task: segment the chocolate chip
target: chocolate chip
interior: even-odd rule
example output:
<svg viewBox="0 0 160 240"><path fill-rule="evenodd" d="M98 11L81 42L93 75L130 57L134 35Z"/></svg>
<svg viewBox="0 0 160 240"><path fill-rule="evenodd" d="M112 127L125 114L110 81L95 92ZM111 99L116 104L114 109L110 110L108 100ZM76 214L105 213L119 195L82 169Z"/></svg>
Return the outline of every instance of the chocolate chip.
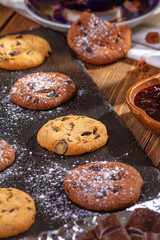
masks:
<svg viewBox="0 0 160 240"><path fill-rule="evenodd" d="M74 188L76 188L77 184L76 181L72 180L71 182L71 186Z"/></svg>
<svg viewBox="0 0 160 240"><path fill-rule="evenodd" d="M71 131L72 131L75 125L73 124L75 123L70 123L71 127Z"/></svg>
<svg viewBox="0 0 160 240"><path fill-rule="evenodd" d="M32 97L30 95L27 100L27 102L31 101Z"/></svg>
<svg viewBox="0 0 160 240"><path fill-rule="evenodd" d="M68 84L71 84L72 83L71 79L68 78L67 80Z"/></svg>
<svg viewBox="0 0 160 240"><path fill-rule="evenodd" d="M88 136L92 134L92 133L88 131L89 132L84 132L80 135L83 136Z"/></svg>
<svg viewBox="0 0 160 240"><path fill-rule="evenodd" d="M8 211L6 210L1 210L1 213L4 212Z"/></svg>
<svg viewBox="0 0 160 240"><path fill-rule="evenodd" d="M58 129L54 128L51 129L55 132L58 132Z"/></svg>
<svg viewBox="0 0 160 240"><path fill-rule="evenodd" d="M8 58L4 58L6 59L3 59L3 61L7 61L11 59Z"/></svg>
<svg viewBox="0 0 160 240"><path fill-rule="evenodd" d="M99 138L100 136L101 135L97 135L94 139L94 140Z"/></svg>
<svg viewBox="0 0 160 240"><path fill-rule="evenodd" d="M88 30L85 28L83 30L82 28L82 33L85 37L86 36L88 35Z"/></svg>
<svg viewBox="0 0 160 240"><path fill-rule="evenodd" d="M20 54L18 51L12 51L14 52L10 52L9 55L12 56L16 56Z"/></svg>
<svg viewBox="0 0 160 240"><path fill-rule="evenodd" d="M33 212L33 208L29 207L27 207L28 210L32 210Z"/></svg>
<svg viewBox="0 0 160 240"><path fill-rule="evenodd" d="M94 22L94 26L97 26L100 22L100 20L98 19Z"/></svg>
<svg viewBox="0 0 160 240"><path fill-rule="evenodd" d="M3 56L2 52L1 54L0 52L0 56Z"/></svg>
<svg viewBox="0 0 160 240"><path fill-rule="evenodd" d="M47 93L47 97L51 98L54 97L58 97L59 96L59 92L54 90L52 91Z"/></svg>
<svg viewBox="0 0 160 240"><path fill-rule="evenodd" d="M24 37L21 35L19 35L15 38L18 39Z"/></svg>
<svg viewBox="0 0 160 240"><path fill-rule="evenodd" d="M32 90L33 90L35 85L34 83L30 82L26 85Z"/></svg>
<svg viewBox="0 0 160 240"><path fill-rule="evenodd" d="M16 209L12 209L8 212L12 212Z"/></svg>
<svg viewBox="0 0 160 240"><path fill-rule="evenodd" d="M18 41L17 40L16 46L18 46L22 44Z"/></svg>
<svg viewBox="0 0 160 240"><path fill-rule="evenodd" d="M69 142L73 142L71 139L67 138L68 143Z"/></svg>
<svg viewBox="0 0 160 240"><path fill-rule="evenodd" d="M91 166L90 170L91 168L91 170L96 172L101 170L101 166L97 166L99 165L95 166L97 165L93 166L95 165Z"/></svg>
<svg viewBox="0 0 160 240"><path fill-rule="evenodd" d="M89 54L90 53L92 52L90 47L88 46L87 45L86 50Z"/></svg>
<svg viewBox="0 0 160 240"><path fill-rule="evenodd" d="M66 142L64 141L60 141L62 142L57 143L55 147L55 149L56 153L64 155L62 154L65 154L68 149L68 146Z"/></svg>
<svg viewBox="0 0 160 240"><path fill-rule="evenodd" d="M78 26L81 26L82 22L79 20L77 23Z"/></svg>
<svg viewBox="0 0 160 240"><path fill-rule="evenodd" d="M121 176L118 174L111 174L109 177L110 181L111 180L117 181L121 179Z"/></svg>
<svg viewBox="0 0 160 240"><path fill-rule="evenodd" d="M116 43L118 43L120 39L119 35L116 40Z"/></svg>
<svg viewBox="0 0 160 240"><path fill-rule="evenodd" d="M95 129L94 127L93 133L94 135L97 131L97 126Z"/></svg>
<svg viewBox="0 0 160 240"><path fill-rule="evenodd" d="M34 53L34 52L30 50L25 53L28 55L33 55Z"/></svg>
<svg viewBox="0 0 160 240"><path fill-rule="evenodd" d="M61 121L64 121L70 119L67 117L63 117Z"/></svg>
<svg viewBox="0 0 160 240"><path fill-rule="evenodd" d="M4 48L4 45L2 44L0 44L0 47Z"/></svg>
<svg viewBox="0 0 160 240"><path fill-rule="evenodd" d="M38 104L39 101L36 97L33 102L34 104Z"/></svg>
<svg viewBox="0 0 160 240"><path fill-rule="evenodd" d="M25 199L29 202L31 202L31 200L27 198Z"/></svg>
<svg viewBox="0 0 160 240"><path fill-rule="evenodd" d="M113 189L113 194L115 194L119 192L120 191L120 187L116 186L114 190Z"/></svg>

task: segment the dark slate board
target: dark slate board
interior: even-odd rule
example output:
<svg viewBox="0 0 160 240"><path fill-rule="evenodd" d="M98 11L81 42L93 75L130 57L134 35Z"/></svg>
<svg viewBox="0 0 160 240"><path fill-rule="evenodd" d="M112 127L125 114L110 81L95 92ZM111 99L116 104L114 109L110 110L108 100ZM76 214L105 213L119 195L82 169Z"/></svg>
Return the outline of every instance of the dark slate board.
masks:
<svg viewBox="0 0 160 240"><path fill-rule="evenodd" d="M35 68L21 71L14 71L0 70L0 127L0 136L16 148L16 161L9 167L0 173L0 187L14 187L27 192L35 199L37 210L36 220L30 230L25 233L10 239L19 239L22 237L40 233L42 231L57 229L64 224L76 220L97 215L103 215L107 213L98 213L80 208L67 199L64 193L62 184L67 171L75 167L91 161L103 160L110 161L118 161L126 163L136 168L140 173L144 180L144 185L139 202L143 202L156 197L160 191L160 173L153 165L150 160L142 150L130 132L126 127L88 74L83 64L77 59L75 55L68 46L65 38L62 34L49 29L39 28L29 32L43 37L49 41L53 52L49 58L47 58L43 64ZM94 152L78 156L70 156L66 157L55 154L41 148L38 144L36 139L36 135L40 128L49 120L60 116L69 115L67 114L84 115L98 120L106 125L110 136L109 140L106 146ZM77 94L71 101L51 110L45 111L36 111L24 109L11 102L9 96L9 91L12 85L21 77L27 74L41 71L47 72L50 71L59 72L68 75L76 82L77 90Z"/></svg>

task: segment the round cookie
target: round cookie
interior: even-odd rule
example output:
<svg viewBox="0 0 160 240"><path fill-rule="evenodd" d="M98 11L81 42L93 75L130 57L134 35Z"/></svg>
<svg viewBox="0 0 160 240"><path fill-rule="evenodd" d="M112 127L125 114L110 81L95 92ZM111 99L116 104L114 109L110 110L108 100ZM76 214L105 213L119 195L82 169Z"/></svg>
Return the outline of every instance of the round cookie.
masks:
<svg viewBox="0 0 160 240"><path fill-rule="evenodd" d="M131 30L128 24L123 25L113 24L107 21L101 20L93 14L86 12L84 12L79 19L74 22L71 26L68 32L67 39L69 46L77 53L79 57L90 64L99 65L110 63L118 60L126 56L131 46Z"/></svg>
<svg viewBox="0 0 160 240"><path fill-rule="evenodd" d="M35 67L41 64L46 59L44 58L49 56L49 52L53 52L52 51L49 44L46 40L39 36L30 34L22 34L18 35L9 35L1 38L0 41L0 68L6 69L9 70L21 70Z"/></svg>
<svg viewBox="0 0 160 240"><path fill-rule="evenodd" d="M37 139L40 145L50 151L55 152L62 155L75 155L93 151L105 145L107 141L109 136L106 129L105 125L98 121L94 119L85 116L69 115L68 116L64 116L50 121L45 124L39 131L37 135Z"/></svg>
<svg viewBox="0 0 160 240"><path fill-rule="evenodd" d="M13 163L15 159L15 152L14 148L9 145L9 143L3 140L0 140L0 171L4 170L7 167Z"/></svg>
<svg viewBox="0 0 160 240"><path fill-rule="evenodd" d="M74 81L72 80L67 76L59 73L47 72L40 72L38 73L30 74L25 76L17 81L13 86L10 91L10 99L15 103L27 109L40 110L50 109L56 107L62 103L63 103L67 101L74 95L76 91L76 87Z"/></svg>
<svg viewBox="0 0 160 240"><path fill-rule="evenodd" d="M35 220L35 216L36 212L34 200L26 193L17 189L13 188L0 188L0 238L10 237L19 234L28 230L31 226Z"/></svg>
<svg viewBox="0 0 160 240"><path fill-rule="evenodd" d="M84 208L92 210L101 211L112 211L125 208L137 202L141 192L141 188L143 185L143 181L138 171L129 165L117 162L105 162L92 162L88 164L78 167L70 171L66 176L64 182L64 189L66 194L70 200Z"/></svg>

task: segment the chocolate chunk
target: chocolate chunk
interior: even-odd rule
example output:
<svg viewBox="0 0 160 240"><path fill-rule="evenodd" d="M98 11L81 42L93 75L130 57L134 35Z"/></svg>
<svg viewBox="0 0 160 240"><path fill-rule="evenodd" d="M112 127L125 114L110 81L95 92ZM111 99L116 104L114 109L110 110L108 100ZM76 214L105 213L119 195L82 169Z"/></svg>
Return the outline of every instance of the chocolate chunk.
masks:
<svg viewBox="0 0 160 240"><path fill-rule="evenodd" d="M118 43L120 39L119 35L116 39L116 43Z"/></svg>
<svg viewBox="0 0 160 240"><path fill-rule="evenodd" d="M34 53L34 52L30 50L25 53L28 55L33 55Z"/></svg>
<svg viewBox="0 0 160 240"><path fill-rule="evenodd" d="M18 39L24 37L21 35L19 35L15 38Z"/></svg>
<svg viewBox="0 0 160 240"><path fill-rule="evenodd" d="M82 28L82 32L84 36L87 36L88 35L88 31L85 27L83 30Z"/></svg>
<svg viewBox="0 0 160 240"><path fill-rule="evenodd" d="M32 210L33 212L33 208L29 207L27 207L28 210Z"/></svg>
<svg viewBox="0 0 160 240"><path fill-rule="evenodd" d="M68 78L67 81L68 84L71 84L72 83L71 79Z"/></svg>
<svg viewBox="0 0 160 240"><path fill-rule="evenodd" d="M89 54L90 53L92 52L91 48L88 46L87 45L86 50Z"/></svg>
<svg viewBox="0 0 160 240"><path fill-rule="evenodd" d="M33 102L34 104L38 104L39 101L36 97Z"/></svg>
<svg viewBox="0 0 160 240"><path fill-rule="evenodd" d="M18 41L17 40L16 46L18 46L22 44Z"/></svg>
<svg viewBox="0 0 160 240"><path fill-rule="evenodd" d="M72 180L71 182L71 186L74 188L76 188L77 184L76 181Z"/></svg>
<svg viewBox="0 0 160 240"><path fill-rule="evenodd" d="M31 101L32 97L30 95L27 99L27 102Z"/></svg>
<svg viewBox="0 0 160 240"><path fill-rule="evenodd" d="M82 22L79 20L77 23L78 26L81 26Z"/></svg>
<svg viewBox="0 0 160 240"><path fill-rule="evenodd" d="M110 181L111 180L117 181L121 179L121 176L118 174L111 174L109 177Z"/></svg>
<svg viewBox="0 0 160 240"><path fill-rule="evenodd" d="M61 121L64 121L70 119L67 117L63 117Z"/></svg>
<svg viewBox="0 0 160 240"><path fill-rule="evenodd" d="M92 231L89 231L80 235L76 237L76 240L96 240L97 239L94 233L94 231L90 230Z"/></svg>
<svg viewBox="0 0 160 240"><path fill-rule="evenodd" d="M14 52L10 52L9 55L12 56L16 56L20 54L20 52L16 51L12 51Z"/></svg>
<svg viewBox="0 0 160 240"><path fill-rule="evenodd" d="M4 48L4 45L2 44L0 44L0 47Z"/></svg>
<svg viewBox="0 0 160 240"><path fill-rule="evenodd" d="M29 202L31 202L31 200L27 198L25 199Z"/></svg>
<svg viewBox="0 0 160 240"><path fill-rule="evenodd" d="M94 23L94 27L95 26L99 25L100 21L98 18Z"/></svg>
<svg viewBox="0 0 160 240"><path fill-rule="evenodd" d="M94 139L94 140L99 138L100 136L101 135L97 135Z"/></svg>
<svg viewBox="0 0 160 240"><path fill-rule="evenodd" d="M73 124L75 123L70 123L71 127L71 131L72 131L75 125Z"/></svg>
<svg viewBox="0 0 160 240"><path fill-rule="evenodd" d="M89 132L85 132L80 135L82 136L87 136L92 134L92 133L88 131Z"/></svg>
<svg viewBox="0 0 160 240"><path fill-rule="evenodd" d="M95 129L94 127L93 133L94 135L97 131L97 126Z"/></svg>
<svg viewBox="0 0 160 240"><path fill-rule="evenodd" d="M120 187L116 186L113 191L113 194L115 194L119 192L120 191Z"/></svg>
<svg viewBox="0 0 160 240"><path fill-rule="evenodd" d="M91 168L91 170L96 172L101 170L101 166L100 165L98 166L95 165L96 166L92 165L94 166L91 166L90 170Z"/></svg>
<svg viewBox="0 0 160 240"><path fill-rule="evenodd" d="M8 211L6 210L2 210L1 213Z"/></svg>
<svg viewBox="0 0 160 240"><path fill-rule="evenodd" d="M68 146L66 142L64 141L60 141L62 142L57 143L55 147L55 149L56 153L61 154L62 154L62 155L66 153L68 149Z"/></svg>
<svg viewBox="0 0 160 240"><path fill-rule="evenodd" d="M16 209L14 208L10 210L8 211L11 212L12 212Z"/></svg>
<svg viewBox="0 0 160 240"><path fill-rule="evenodd" d="M52 91L47 93L47 97L51 98L54 97L58 97L59 96L59 92L54 90Z"/></svg>
<svg viewBox="0 0 160 240"><path fill-rule="evenodd" d="M51 129L55 132L58 132L58 129L54 128Z"/></svg>

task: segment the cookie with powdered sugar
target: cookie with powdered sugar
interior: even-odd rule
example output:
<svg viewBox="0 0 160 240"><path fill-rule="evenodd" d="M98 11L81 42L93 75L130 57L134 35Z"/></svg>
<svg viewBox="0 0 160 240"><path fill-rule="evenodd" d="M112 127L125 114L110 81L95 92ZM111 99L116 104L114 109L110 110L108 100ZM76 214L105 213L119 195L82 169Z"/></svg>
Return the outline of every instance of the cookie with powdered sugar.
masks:
<svg viewBox="0 0 160 240"><path fill-rule="evenodd" d="M91 64L100 65L114 62L126 56L131 46L131 30L129 24L120 25L111 23L107 21L104 21L100 19L92 13L84 12L79 19L74 22L71 26L68 32L67 39L69 45L78 56L85 61Z"/></svg>
<svg viewBox="0 0 160 240"><path fill-rule="evenodd" d="M64 183L64 189L66 194L70 200L84 208L92 210L101 211L112 211L122 209L127 207L137 202L139 198L141 193L141 189L143 185L143 180L138 171L134 168L126 164L118 162L111 162L101 161L99 162L92 162L88 164L75 168L68 173L65 178Z"/></svg>
<svg viewBox="0 0 160 240"><path fill-rule="evenodd" d="M19 79L13 86L10 91L10 99L15 103L23 107L28 109L39 110L43 110L50 109L56 107L72 98L76 91L76 87L74 81L69 77L65 75L59 73L49 72L37 72L39 73L35 73L27 75L22 78Z"/></svg>
<svg viewBox="0 0 160 240"><path fill-rule="evenodd" d="M4 170L7 167L13 163L15 159L15 150L12 146L11 147L9 143L3 140L0 140L0 171Z"/></svg>

